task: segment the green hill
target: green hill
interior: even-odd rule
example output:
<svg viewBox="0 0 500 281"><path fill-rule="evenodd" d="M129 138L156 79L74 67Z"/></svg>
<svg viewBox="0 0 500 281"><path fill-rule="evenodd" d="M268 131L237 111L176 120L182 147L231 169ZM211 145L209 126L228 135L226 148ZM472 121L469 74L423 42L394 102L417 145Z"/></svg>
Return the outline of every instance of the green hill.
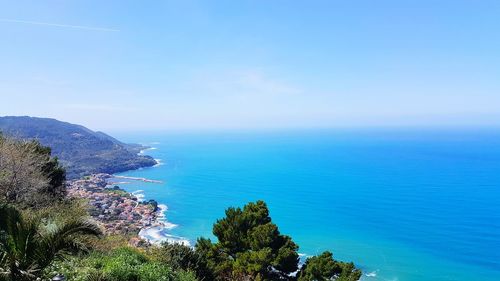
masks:
<svg viewBox="0 0 500 281"><path fill-rule="evenodd" d="M45 146L52 147L52 154L58 157L67 170L67 177L71 179L97 172L112 173L152 166L156 164L155 160L149 156L138 155L139 151L147 147L137 144L126 144L102 132L95 132L83 126L59 121L55 119L30 117L26 116L8 116L4 117L0 117L0 130L3 134L17 138L30 139L37 139Z"/></svg>

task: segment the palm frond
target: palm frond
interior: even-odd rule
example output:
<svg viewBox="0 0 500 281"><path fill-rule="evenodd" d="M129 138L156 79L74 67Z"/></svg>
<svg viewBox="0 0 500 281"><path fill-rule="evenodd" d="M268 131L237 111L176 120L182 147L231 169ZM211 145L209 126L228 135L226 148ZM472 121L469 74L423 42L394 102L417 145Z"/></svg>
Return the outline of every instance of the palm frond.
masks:
<svg viewBox="0 0 500 281"><path fill-rule="evenodd" d="M89 235L98 236L102 234L100 228L95 224L88 220L81 218L76 218L68 221L58 222L51 222L43 219L39 216L30 214L23 214L11 206L4 205L0 205L0 281L2 280L3 276L10 276L7 280L18 280L31 279L39 275L44 268L50 265L53 260L58 257L62 257L66 254L86 249L85 244L81 237Z"/></svg>

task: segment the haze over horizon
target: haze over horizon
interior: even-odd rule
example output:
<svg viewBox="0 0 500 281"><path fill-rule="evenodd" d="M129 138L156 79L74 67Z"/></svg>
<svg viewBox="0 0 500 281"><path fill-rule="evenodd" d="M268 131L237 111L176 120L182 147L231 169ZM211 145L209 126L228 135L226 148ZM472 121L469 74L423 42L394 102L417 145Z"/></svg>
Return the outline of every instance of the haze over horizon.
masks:
<svg viewBox="0 0 500 281"><path fill-rule="evenodd" d="M0 77L1 92L0 115L26 115L53 118L83 125L95 130L207 128L259 128L401 126L500 126L500 16L500 2L496 1L311 1L219 1L212 3L197 1L138 2L134 1L54 1L0 1L0 33L4 43L0 45Z"/></svg>

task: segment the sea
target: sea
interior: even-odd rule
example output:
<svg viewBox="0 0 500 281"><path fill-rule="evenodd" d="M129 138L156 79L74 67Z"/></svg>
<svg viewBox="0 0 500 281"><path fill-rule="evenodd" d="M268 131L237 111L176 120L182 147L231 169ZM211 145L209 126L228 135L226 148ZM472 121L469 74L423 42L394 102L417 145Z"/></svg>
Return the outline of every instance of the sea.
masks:
<svg viewBox="0 0 500 281"><path fill-rule="evenodd" d="M299 251L304 258L329 249L337 260L353 261L363 272L362 280L442 281L447 280L480 281L500 281L500 129L476 128L459 129L455 128L413 129L353 129L214 131L138 132L121 132L113 135L125 142L141 143L151 148L142 152L160 161L155 167L125 172L120 175L160 180L162 184L134 181L120 186L126 190L138 194L145 200L155 199L164 207L166 226L156 233L166 239L184 241L194 245L198 237L215 238L212 233L213 222L224 216L225 209L230 206L239 207L251 201L264 200L268 205L273 222L277 224L281 232L291 236L300 247Z"/></svg>

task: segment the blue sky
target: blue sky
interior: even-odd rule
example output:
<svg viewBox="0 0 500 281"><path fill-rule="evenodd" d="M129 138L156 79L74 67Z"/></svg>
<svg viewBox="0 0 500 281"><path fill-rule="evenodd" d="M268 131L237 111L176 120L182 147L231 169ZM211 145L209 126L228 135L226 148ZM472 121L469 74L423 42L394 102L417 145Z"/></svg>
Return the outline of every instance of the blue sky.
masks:
<svg viewBox="0 0 500 281"><path fill-rule="evenodd" d="M0 115L26 115L52 117L102 130L208 128L343 127L390 126L500 126L500 1L382 1L279 1L87 1L0 1Z"/></svg>

